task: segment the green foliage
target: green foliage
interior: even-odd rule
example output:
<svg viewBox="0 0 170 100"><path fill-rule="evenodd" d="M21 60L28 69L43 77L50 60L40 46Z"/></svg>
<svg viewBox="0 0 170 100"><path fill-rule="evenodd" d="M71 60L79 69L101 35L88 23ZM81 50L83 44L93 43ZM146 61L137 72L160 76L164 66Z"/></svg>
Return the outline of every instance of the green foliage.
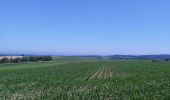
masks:
<svg viewBox="0 0 170 100"><path fill-rule="evenodd" d="M9 62L14 63L20 63L22 58L16 58L14 59L13 59Z"/></svg>
<svg viewBox="0 0 170 100"><path fill-rule="evenodd" d="M9 63L11 61L7 58L2 58L1 60L0 58L0 63Z"/></svg>
<svg viewBox="0 0 170 100"><path fill-rule="evenodd" d="M165 59L164 61L166 62L170 61L169 59Z"/></svg>
<svg viewBox="0 0 170 100"><path fill-rule="evenodd" d="M34 63L14 64L6 64L0 65L0 99L34 99L38 100L43 99L52 100L50 99L59 100L85 100L89 99L96 100L102 100L107 99L109 100L118 99L147 100L151 100L155 99L162 100L169 100L170 96L170 62L160 62L154 63L150 61L140 60L124 60L118 61L90 61L75 63L75 62L63 64L58 64L58 62L38 62ZM90 79L90 77L94 75L98 70L103 68L107 68L107 66L112 73L112 77L107 77L97 78ZM105 70L103 74L104 76Z"/></svg>
<svg viewBox="0 0 170 100"><path fill-rule="evenodd" d="M27 59L30 59L28 60L32 62L41 61L51 61L52 59L52 57L50 56L31 56Z"/></svg>
<svg viewBox="0 0 170 100"><path fill-rule="evenodd" d="M29 60L30 62L29 57L25 56L24 55L22 59L21 57L21 62L29 62Z"/></svg>
<svg viewBox="0 0 170 100"><path fill-rule="evenodd" d="M151 61L153 62L161 62L161 60L154 59L154 60Z"/></svg>
<svg viewBox="0 0 170 100"><path fill-rule="evenodd" d="M18 58L13 58L7 59L9 58L4 58L0 60L0 63L14 63L27 62L31 62L44 61L51 61L52 59L52 57L50 56L23 56L22 58L16 57Z"/></svg>

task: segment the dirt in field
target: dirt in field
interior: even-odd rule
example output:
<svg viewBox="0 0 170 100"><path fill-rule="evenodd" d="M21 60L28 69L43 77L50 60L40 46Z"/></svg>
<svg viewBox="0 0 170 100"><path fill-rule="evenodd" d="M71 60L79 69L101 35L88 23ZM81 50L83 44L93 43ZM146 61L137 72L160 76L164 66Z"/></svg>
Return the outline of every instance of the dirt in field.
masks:
<svg viewBox="0 0 170 100"><path fill-rule="evenodd" d="M95 78L97 75L98 77L98 75L102 69L101 68L93 74L90 78L91 79Z"/></svg>
<svg viewBox="0 0 170 100"><path fill-rule="evenodd" d="M36 84L36 82L31 82L27 83L24 83L14 84L14 86L19 87L23 87L27 86L28 87L29 86L30 87Z"/></svg>
<svg viewBox="0 0 170 100"><path fill-rule="evenodd" d="M129 76L128 73L119 71L111 70L111 67L105 66L107 67L103 67L97 70L89 79L97 79L95 78L101 79L113 77L124 77Z"/></svg>
<svg viewBox="0 0 170 100"><path fill-rule="evenodd" d="M125 77L129 76L129 74L125 72L114 72L113 71L112 76L121 77Z"/></svg>
<svg viewBox="0 0 170 100"><path fill-rule="evenodd" d="M90 79L99 78L107 78L112 77L112 72L110 68L111 67L104 67L102 68L101 68L93 74L90 78Z"/></svg>

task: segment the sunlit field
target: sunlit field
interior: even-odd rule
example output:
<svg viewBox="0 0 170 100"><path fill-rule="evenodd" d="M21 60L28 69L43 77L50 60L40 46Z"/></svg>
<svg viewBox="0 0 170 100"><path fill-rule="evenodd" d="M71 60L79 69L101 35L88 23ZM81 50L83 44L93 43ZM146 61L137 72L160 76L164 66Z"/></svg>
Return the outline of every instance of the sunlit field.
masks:
<svg viewBox="0 0 170 100"><path fill-rule="evenodd" d="M120 60L110 61L94 60L90 59L86 60L73 59L73 58L68 59L64 62L65 59L60 59L58 62L56 57L55 61L47 62L24 63L18 64L0 64L0 96L1 100L6 99L67 99L79 100L86 99L137 99L170 99L170 62L154 62L147 60Z"/></svg>

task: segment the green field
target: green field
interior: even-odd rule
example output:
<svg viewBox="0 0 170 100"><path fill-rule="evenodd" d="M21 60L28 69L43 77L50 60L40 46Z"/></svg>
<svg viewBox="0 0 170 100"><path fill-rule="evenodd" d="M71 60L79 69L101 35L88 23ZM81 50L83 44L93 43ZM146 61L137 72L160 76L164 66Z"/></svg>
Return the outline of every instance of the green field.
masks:
<svg viewBox="0 0 170 100"><path fill-rule="evenodd" d="M138 99L142 100L144 99L149 100L154 99L158 99L158 100L162 99L166 100L170 99L170 62L154 62L147 60L113 60L115 61L100 60L77 58L64 58L60 57L53 60L55 61L47 62L26 63L16 64L0 64L0 100L13 99L29 99L27 100L34 99L45 99L52 100L50 99L59 100L83 100L92 99L103 100L103 99L107 100L120 99L124 100L131 99Z"/></svg>

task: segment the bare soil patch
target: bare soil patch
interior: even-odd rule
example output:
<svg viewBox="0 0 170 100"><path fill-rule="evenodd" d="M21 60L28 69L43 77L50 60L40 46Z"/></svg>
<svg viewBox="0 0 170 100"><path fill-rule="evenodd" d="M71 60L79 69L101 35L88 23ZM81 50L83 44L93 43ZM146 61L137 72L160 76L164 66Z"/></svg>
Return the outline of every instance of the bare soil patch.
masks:
<svg viewBox="0 0 170 100"><path fill-rule="evenodd" d="M100 78L107 78L112 77L112 72L110 68L111 67L105 67L101 68L90 77L89 79Z"/></svg>
<svg viewBox="0 0 170 100"><path fill-rule="evenodd" d="M99 70L90 77L90 79L92 79L98 76L98 75L102 69L100 68Z"/></svg>

